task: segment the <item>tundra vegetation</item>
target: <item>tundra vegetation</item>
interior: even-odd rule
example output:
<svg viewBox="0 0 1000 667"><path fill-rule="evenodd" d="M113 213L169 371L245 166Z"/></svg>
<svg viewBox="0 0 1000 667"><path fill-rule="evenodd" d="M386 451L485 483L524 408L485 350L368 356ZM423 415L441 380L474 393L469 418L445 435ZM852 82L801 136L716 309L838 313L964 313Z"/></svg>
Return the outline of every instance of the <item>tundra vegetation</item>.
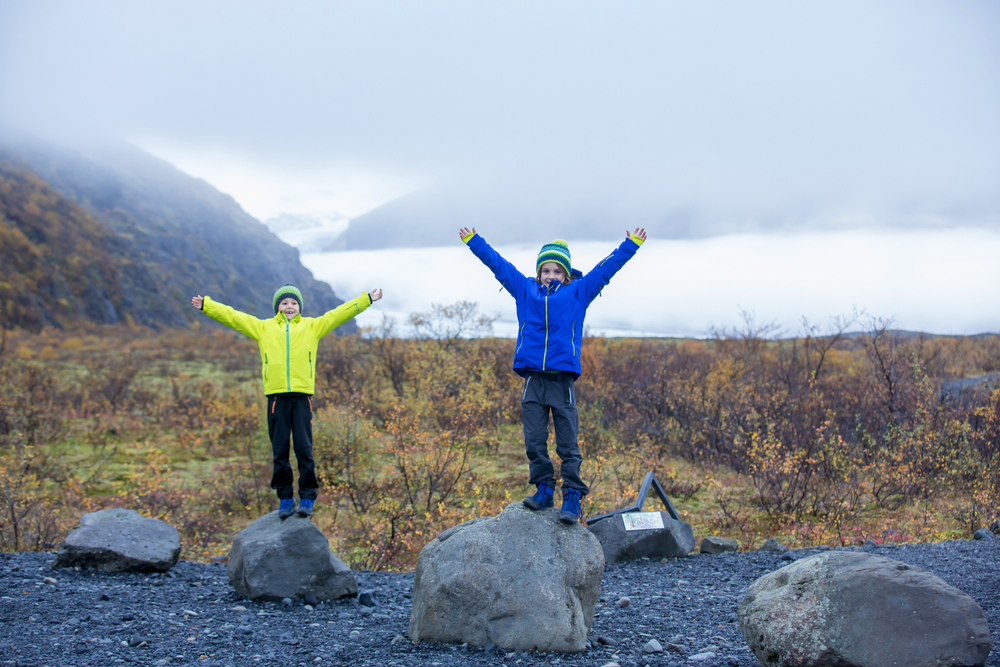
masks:
<svg viewBox="0 0 1000 667"><path fill-rule="evenodd" d="M736 537L744 548L757 548L769 535L793 546L895 541L930 541L964 536L993 521L1000 503L1000 392L988 378L1000 369L1000 336L936 337L895 333L888 322L839 317L823 328L805 324L797 337L778 337L774 328L746 317L742 328L719 331L707 340L586 338L582 350L583 377L577 383L584 479L593 488L584 508L592 515L631 503L644 473L653 469L697 534ZM236 532L277 504L268 482L271 468L256 345L233 332L205 327L156 331L139 327L82 325L72 330L0 331L0 547L5 550L52 550L85 511L123 505L177 526L187 559L225 555ZM515 341L490 337L492 321L466 302L413 315L405 325L388 320L355 336L328 337L321 343L314 406L314 452L322 487L314 520L330 537L333 550L354 568L412 569L421 547L441 530L475 516L492 513L529 493L520 427L521 380L509 370Z"/></svg>

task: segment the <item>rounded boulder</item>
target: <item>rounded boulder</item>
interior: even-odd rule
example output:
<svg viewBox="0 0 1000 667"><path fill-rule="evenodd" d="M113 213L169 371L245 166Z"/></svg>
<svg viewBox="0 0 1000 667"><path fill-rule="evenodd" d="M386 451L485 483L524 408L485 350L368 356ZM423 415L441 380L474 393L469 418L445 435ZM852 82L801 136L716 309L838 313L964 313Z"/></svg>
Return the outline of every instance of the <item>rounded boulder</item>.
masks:
<svg viewBox="0 0 1000 667"><path fill-rule="evenodd" d="M581 524L561 524L557 508L531 512L518 503L511 503L496 517L480 518L446 530L424 547L418 559L408 634L412 641L467 642L478 647L493 643L505 649L571 652L584 651L599 595L604 559L600 541Z"/></svg>
<svg viewBox="0 0 1000 667"><path fill-rule="evenodd" d="M357 596L358 590L357 582L352 570L330 550L328 538L308 519L296 516L282 520L275 511L254 521L237 535L230 550L228 571L230 582L239 595L254 600L281 601L285 599L302 599L311 594L318 601Z"/></svg>
<svg viewBox="0 0 1000 667"><path fill-rule="evenodd" d="M970 667L984 665L991 647L990 630L980 606L966 593L951 586L930 572L887 558L864 553L832 551L801 559L756 580L738 606L738 621L744 637L762 665L789 667L927 667L945 665Z"/></svg>

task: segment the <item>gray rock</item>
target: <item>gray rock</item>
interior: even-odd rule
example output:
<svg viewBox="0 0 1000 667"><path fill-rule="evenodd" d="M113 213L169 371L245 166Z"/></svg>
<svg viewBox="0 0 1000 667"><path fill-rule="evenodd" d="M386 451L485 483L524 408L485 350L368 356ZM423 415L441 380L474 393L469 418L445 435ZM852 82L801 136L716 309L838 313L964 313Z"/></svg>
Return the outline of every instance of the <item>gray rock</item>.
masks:
<svg viewBox="0 0 1000 667"><path fill-rule="evenodd" d="M559 510L554 508L535 512L525 509L519 501L508 505L499 516L476 519L443 532L423 548L418 558L408 634L412 641L466 642L477 647L493 642L504 649L573 652L584 651L599 595L604 562L601 546L596 537L579 524L567 525L559 522Z"/></svg>
<svg viewBox="0 0 1000 667"><path fill-rule="evenodd" d="M655 639L651 639L643 646L642 651L645 653L662 653L663 649L660 643Z"/></svg>
<svg viewBox="0 0 1000 667"><path fill-rule="evenodd" d="M359 604L369 607L373 608L378 607L378 603L376 602L375 597L374 591L361 591L358 596L358 600Z"/></svg>
<svg viewBox="0 0 1000 667"><path fill-rule="evenodd" d="M626 531L624 521L621 514L612 516L588 526L589 530L597 537L601 544L606 563L638 559L643 557L654 558L683 558L695 548L695 541L690 524L672 519L665 511L660 513L664 528Z"/></svg>
<svg viewBox="0 0 1000 667"><path fill-rule="evenodd" d="M177 563L181 550L179 534L175 528L162 520L144 517L134 510L116 508L87 513L81 518L79 526L68 535L57 554L53 567L77 567L94 568L107 572L134 571L167 571Z"/></svg>
<svg viewBox="0 0 1000 667"><path fill-rule="evenodd" d="M759 550L759 551L779 553L786 553L790 551L789 547L777 541L773 538L768 538Z"/></svg>
<svg viewBox="0 0 1000 667"><path fill-rule="evenodd" d="M253 600L281 601L285 598L296 600L312 594L316 600L333 600L357 595L358 588L356 579L351 569L330 551L328 539L310 520L295 516L282 521L276 511L254 521L236 536L230 551L228 570L230 582L238 594Z"/></svg>
<svg viewBox="0 0 1000 667"><path fill-rule="evenodd" d="M628 607L631 603L630 598L626 596L619 599L616 603L618 607L623 609Z"/></svg>
<svg viewBox="0 0 1000 667"><path fill-rule="evenodd" d="M980 541L984 540L989 541L995 540L996 536L988 528L982 528L975 531L974 535L974 539Z"/></svg>
<svg viewBox="0 0 1000 667"><path fill-rule="evenodd" d="M860 552L832 551L804 558L764 576L753 583L738 608L738 619L743 635L761 664L803 667L867 667L953 665L983 665L991 648L990 630L980 606L970 597L929 572L891 559Z"/></svg>
<svg viewBox="0 0 1000 667"><path fill-rule="evenodd" d="M732 539L717 537L705 537L700 544L700 553L709 554L717 554L725 552L733 552L738 550L738 542Z"/></svg>
<svg viewBox="0 0 1000 667"><path fill-rule="evenodd" d="M716 655L714 652L709 651L707 652L702 652L689 656L688 659L689 662L704 662L715 659Z"/></svg>

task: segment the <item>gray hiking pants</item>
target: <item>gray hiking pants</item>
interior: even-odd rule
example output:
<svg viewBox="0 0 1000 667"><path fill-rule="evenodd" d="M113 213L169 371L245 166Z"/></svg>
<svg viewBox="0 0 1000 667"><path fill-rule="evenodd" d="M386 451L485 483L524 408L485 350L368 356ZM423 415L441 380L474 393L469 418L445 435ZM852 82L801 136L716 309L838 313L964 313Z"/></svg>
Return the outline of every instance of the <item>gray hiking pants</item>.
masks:
<svg viewBox="0 0 1000 667"><path fill-rule="evenodd" d="M549 417L550 411L555 430L556 452L561 460L561 475L564 485L588 494L589 489L580 477L580 467L582 460L578 445L578 416L572 375L565 373L529 373L526 377L522 400L522 416L526 454L529 461L530 484L555 480L554 467L548 453L547 444Z"/></svg>

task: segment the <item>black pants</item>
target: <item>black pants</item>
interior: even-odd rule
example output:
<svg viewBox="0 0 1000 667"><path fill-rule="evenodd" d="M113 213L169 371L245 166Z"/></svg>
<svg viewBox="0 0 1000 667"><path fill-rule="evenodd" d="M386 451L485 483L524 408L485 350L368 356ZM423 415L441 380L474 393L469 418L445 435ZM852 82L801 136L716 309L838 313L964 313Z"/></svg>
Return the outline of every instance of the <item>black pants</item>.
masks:
<svg viewBox="0 0 1000 667"><path fill-rule="evenodd" d="M522 401L522 415L526 453L529 461L530 484L537 484L544 481L554 481L554 468L547 449L548 426L550 411L555 430L556 452L561 460L561 473L563 484L586 494L590 491L579 475L582 459L578 445L578 415L574 392L574 379L569 373L529 373L526 378Z"/></svg>
<svg viewBox="0 0 1000 667"><path fill-rule="evenodd" d="M293 442L298 465L299 479L299 499L316 500L318 485L312 456L311 395L299 393L283 393L268 396L268 430L273 452L273 468L271 488L276 490L279 499L293 499L293 474L290 462L290 442Z"/></svg>

